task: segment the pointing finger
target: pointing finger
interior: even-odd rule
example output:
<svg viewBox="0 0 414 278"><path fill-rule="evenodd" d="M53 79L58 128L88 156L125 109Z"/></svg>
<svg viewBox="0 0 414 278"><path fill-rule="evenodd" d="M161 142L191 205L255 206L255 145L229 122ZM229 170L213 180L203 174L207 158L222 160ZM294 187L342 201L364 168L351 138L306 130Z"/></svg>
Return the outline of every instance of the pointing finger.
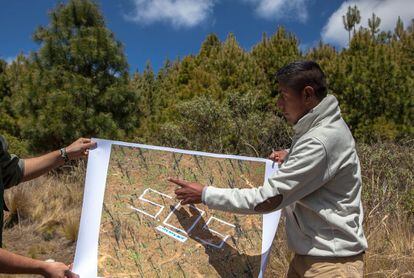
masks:
<svg viewBox="0 0 414 278"><path fill-rule="evenodd" d="M169 181L178 185L182 187L189 187L189 183L183 180L173 178L169 177L168 180Z"/></svg>

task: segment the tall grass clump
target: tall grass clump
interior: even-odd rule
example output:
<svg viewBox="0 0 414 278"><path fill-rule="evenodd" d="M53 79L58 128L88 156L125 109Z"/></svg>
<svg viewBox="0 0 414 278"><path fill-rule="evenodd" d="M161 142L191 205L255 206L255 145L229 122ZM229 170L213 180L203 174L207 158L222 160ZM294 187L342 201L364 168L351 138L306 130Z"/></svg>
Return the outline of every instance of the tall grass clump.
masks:
<svg viewBox="0 0 414 278"><path fill-rule="evenodd" d="M71 263L74 255L74 248L78 233L82 203L85 172L85 163L81 161L76 166L66 166L49 174L19 185L5 191L5 201L11 212L6 212L5 216L4 243L6 249L16 253L40 259L51 259L63 261L67 263Z"/></svg>
<svg viewBox="0 0 414 278"><path fill-rule="evenodd" d="M414 146L410 144L403 144L379 143L372 145L359 145L359 153L362 169L363 186L362 197L365 210L364 215L364 226L365 234L368 240L369 248L366 254L366 276L371 277L398 277L414 275L414 177Z"/></svg>

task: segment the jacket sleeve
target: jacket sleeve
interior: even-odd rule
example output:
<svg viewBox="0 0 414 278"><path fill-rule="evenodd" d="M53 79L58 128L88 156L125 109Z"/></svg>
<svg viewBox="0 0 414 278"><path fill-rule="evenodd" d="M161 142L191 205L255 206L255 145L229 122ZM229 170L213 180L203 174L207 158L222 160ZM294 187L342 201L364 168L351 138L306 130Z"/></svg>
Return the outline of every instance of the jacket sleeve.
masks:
<svg viewBox="0 0 414 278"><path fill-rule="evenodd" d="M292 148L288 160L284 162L278 172L266 181L263 186L251 189L236 189L218 188L210 186L204 188L202 200L209 208L226 211L245 214L266 213L280 209L302 198L316 190L325 184L330 178L326 151L322 143L317 138L309 138L304 140Z"/></svg>
<svg viewBox="0 0 414 278"><path fill-rule="evenodd" d="M24 160L19 158L15 155L10 155L8 152L8 146L7 142L4 137L0 136L0 159L1 177L5 188L9 188L16 185L21 182L24 172Z"/></svg>

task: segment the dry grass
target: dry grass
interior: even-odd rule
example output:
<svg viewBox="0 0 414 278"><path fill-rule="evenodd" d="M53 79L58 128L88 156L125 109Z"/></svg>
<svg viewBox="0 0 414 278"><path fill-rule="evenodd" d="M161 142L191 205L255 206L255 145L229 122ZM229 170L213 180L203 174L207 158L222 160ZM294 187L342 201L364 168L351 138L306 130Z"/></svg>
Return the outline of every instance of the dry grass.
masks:
<svg viewBox="0 0 414 278"><path fill-rule="evenodd" d="M80 212L78 209L74 209L73 211L68 213L68 214L63 221L62 227L65 238L71 242L72 243L76 242L79 229L79 226Z"/></svg>
<svg viewBox="0 0 414 278"><path fill-rule="evenodd" d="M5 223L7 224L4 230L4 248L16 253L41 260L52 259L69 263L73 260L75 243L77 236L83 192L83 188L85 173L85 163L80 163L79 165L70 169L65 169L59 173L54 173L23 184L6 191L5 200L10 212L5 214Z"/></svg>
<svg viewBox="0 0 414 278"><path fill-rule="evenodd" d="M414 277L414 157L414 146L400 146L393 144L379 144L374 146L361 145L359 151L363 173L363 197L365 208L365 218L364 222L365 232L368 240L369 248L366 254L366 277Z"/></svg>
<svg viewBox="0 0 414 278"><path fill-rule="evenodd" d="M399 146L391 144L379 144L373 146L359 145L359 154L362 166L363 182L363 200L365 212L365 218L364 225L369 247L365 257L366 270L366 277L414 277L414 146ZM86 165L82 164L65 173L55 174L35 180L7 191L6 196L6 201L11 211L5 218L14 219L4 231L4 238L5 248L17 253L40 259L53 259L70 263L74 255L74 242L77 233L82 199L85 170ZM283 277L293 254L287 249L283 224L279 228L278 236L275 240L270 262L275 270L268 277Z"/></svg>

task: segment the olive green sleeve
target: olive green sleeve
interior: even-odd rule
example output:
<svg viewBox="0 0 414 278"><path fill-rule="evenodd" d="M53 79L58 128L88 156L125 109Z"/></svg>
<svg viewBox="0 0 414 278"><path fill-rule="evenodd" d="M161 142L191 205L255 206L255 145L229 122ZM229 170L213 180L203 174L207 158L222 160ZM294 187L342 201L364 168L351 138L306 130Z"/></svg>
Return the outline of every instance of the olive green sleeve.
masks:
<svg viewBox="0 0 414 278"><path fill-rule="evenodd" d="M0 164L1 172L4 188L9 188L16 185L21 182L24 172L24 160L15 155L8 153L8 146L7 142L4 137L0 136Z"/></svg>

